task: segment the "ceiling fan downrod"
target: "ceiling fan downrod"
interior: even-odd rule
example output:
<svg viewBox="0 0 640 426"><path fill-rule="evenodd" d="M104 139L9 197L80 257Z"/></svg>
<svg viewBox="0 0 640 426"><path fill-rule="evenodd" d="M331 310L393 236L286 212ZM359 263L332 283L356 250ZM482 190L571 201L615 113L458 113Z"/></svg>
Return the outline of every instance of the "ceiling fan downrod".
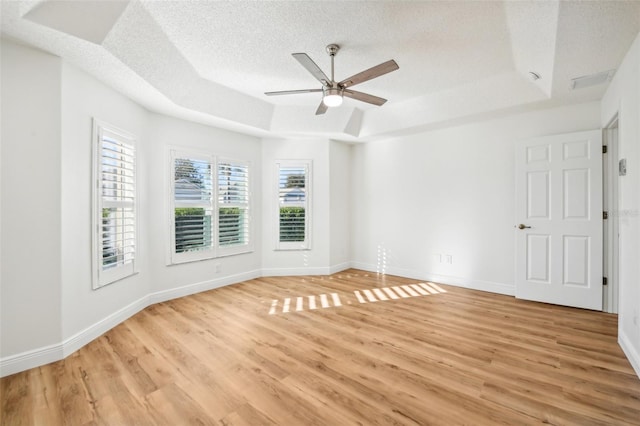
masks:
<svg viewBox="0 0 640 426"><path fill-rule="evenodd" d="M331 58L331 78L330 87L334 86L335 79L334 74L334 58L340 48L339 45L335 44L328 44L326 48L327 52Z"/></svg>

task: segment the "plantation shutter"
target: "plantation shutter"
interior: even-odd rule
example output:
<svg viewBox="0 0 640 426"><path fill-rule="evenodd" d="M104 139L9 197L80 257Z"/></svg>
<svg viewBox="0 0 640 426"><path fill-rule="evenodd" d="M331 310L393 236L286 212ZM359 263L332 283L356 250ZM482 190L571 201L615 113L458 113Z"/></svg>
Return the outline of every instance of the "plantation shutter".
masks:
<svg viewBox="0 0 640 426"><path fill-rule="evenodd" d="M174 255L184 254L181 260L211 256L205 252L212 251L214 238L213 217L213 204L214 200L213 187L213 164L212 159L188 156L173 156L173 195Z"/></svg>
<svg viewBox="0 0 640 426"><path fill-rule="evenodd" d="M135 138L95 121L94 126L94 133L96 140L96 170L95 174L97 187L95 218L96 216L97 234L95 248L97 279L94 283L94 289L135 273L136 247L136 159Z"/></svg>
<svg viewBox="0 0 640 426"><path fill-rule="evenodd" d="M280 163L278 169L278 175L279 219L278 248L283 249L304 249L309 247L309 189L308 185L309 175L309 164L305 162L298 164L286 164Z"/></svg>
<svg viewBox="0 0 640 426"><path fill-rule="evenodd" d="M249 243L249 168L247 164L238 163L226 161L219 161L218 166L218 242L220 248L227 248L246 245Z"/></svg>
<svg viewBox="0 0 640 426"><path fill-rule="evenodd" d="M134 261L136 240L135 235L135 158L133 146L105 135L104 134L101 145L102 153L101 182L102 202L102 269L123 265Z"/></svg>

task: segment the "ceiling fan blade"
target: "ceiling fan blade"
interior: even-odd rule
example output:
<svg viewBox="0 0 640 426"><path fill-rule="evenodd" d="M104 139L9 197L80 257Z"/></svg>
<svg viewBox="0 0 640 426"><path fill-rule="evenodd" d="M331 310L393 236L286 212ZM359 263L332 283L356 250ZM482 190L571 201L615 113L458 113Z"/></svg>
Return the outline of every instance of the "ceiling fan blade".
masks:
<svg viewBox="0 0 640 426"><path fill-rule="evenodd" d="M302 89L300 90L276 91L272 92L265 92L265 95L270 96L279 95L300 94L305 93L322 92L322 89Z"/></svg>
<svg viewBox="0 0 640 426"><path fill-rule="evenodd" d="M390 60L361 72L350 77L338 83L338 86L346 88L372 79L393 71L394 71L400 68L394 60Z"/></svg>
<svg viewBox="0 0 640 426"><path fill-rule="evenodd" d="M387 100L383 98L361 92L344 89L343 93L344 96L364 102L372 104L379 106L383 105Z"/></svg>
<svg viewBox="0 0 640 426"><path fill-rule="evenodd" d="M328 108L321 100L321 102L316 111L315 115L320 115L325 113L328 109Z"/></svg>
<svg viewBox="0 0 640 426"><path fill-rule="evenodd" d="M293 53L292 56L318 80L325 86L328 86L331 81L311 58L307 54L303 53Z"/></svg>

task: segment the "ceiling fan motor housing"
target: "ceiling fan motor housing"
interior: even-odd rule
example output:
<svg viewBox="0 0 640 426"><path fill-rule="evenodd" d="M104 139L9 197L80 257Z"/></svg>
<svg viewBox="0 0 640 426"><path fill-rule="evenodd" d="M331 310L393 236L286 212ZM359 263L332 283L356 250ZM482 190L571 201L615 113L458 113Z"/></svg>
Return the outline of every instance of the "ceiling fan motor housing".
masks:
<svg viewBox="0 0 640 426"><path fill-rule="evenodd" d="M342 104L343 94L343 89L332 87L333 88L324 87L323 90L323 103L328 107L333 107L338 106Z"/></svg>

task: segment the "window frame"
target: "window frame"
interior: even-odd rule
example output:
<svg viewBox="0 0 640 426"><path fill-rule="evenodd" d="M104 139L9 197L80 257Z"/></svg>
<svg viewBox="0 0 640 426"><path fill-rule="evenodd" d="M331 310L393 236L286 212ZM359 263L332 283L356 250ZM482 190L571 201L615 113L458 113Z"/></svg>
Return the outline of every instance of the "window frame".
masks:
<svg viewBox="0 0 640 426"><path fill-rule="evenodd" d="M275 167L276 185L275 234L275 251L294 251L311 250L312 246L312 218L313 212L312 203L313 185L312 160L276 160ZM280 210L283 206L280 200L280 172L281 168L300 168L305 170L305 201L300 203L305 209L305 240L292 242L284 241L280 241Z"/></svg>
<svg viewBox="0 0 640 426"><path fill-rule="evenodd" d="M168 188L169 186L168 207L169 233L167 255L167 265L174 265L220 258L240 254L254 252L253 242L252 216L252 193L251 189L252 183L251 179L252 169L250 161L232 159L228 157L222 157L209 152L181 147L169 147ZM180 158L206 161L211 164L212 199L208 207L212 210L212 245L208 249L181 253L176 252L175 209L181 207L176 205L175 192L175 161ZM219 241L220 229L220 207L228 205L219 202L219 185L218 172L220 163L227 163L246 167L249 176L247 185L248 199L242 206L246 209L247 243L221 246ZM228 207L239 205L238 202Z"/></svg>
<svg viewBox="0 0 640 426"><path fill-rule="evenodd" d="M139 252L138 237L138 202L139 198L137 168L137 139L133 134L93 117L92 142L92 202L92 252L93 267L92 288L96 290L105 286L132 276L139 272L138 263ZM115 139L121 144L129 145L133 152L133 179L134 193L132 202L116 201L107 201L103 199L102 176L102 146L103 138L106 134ZM105 204L128 206L133 210L133 246L134 250L133 260L117 266L107 268L103 268L103 208Z"/></svg>

